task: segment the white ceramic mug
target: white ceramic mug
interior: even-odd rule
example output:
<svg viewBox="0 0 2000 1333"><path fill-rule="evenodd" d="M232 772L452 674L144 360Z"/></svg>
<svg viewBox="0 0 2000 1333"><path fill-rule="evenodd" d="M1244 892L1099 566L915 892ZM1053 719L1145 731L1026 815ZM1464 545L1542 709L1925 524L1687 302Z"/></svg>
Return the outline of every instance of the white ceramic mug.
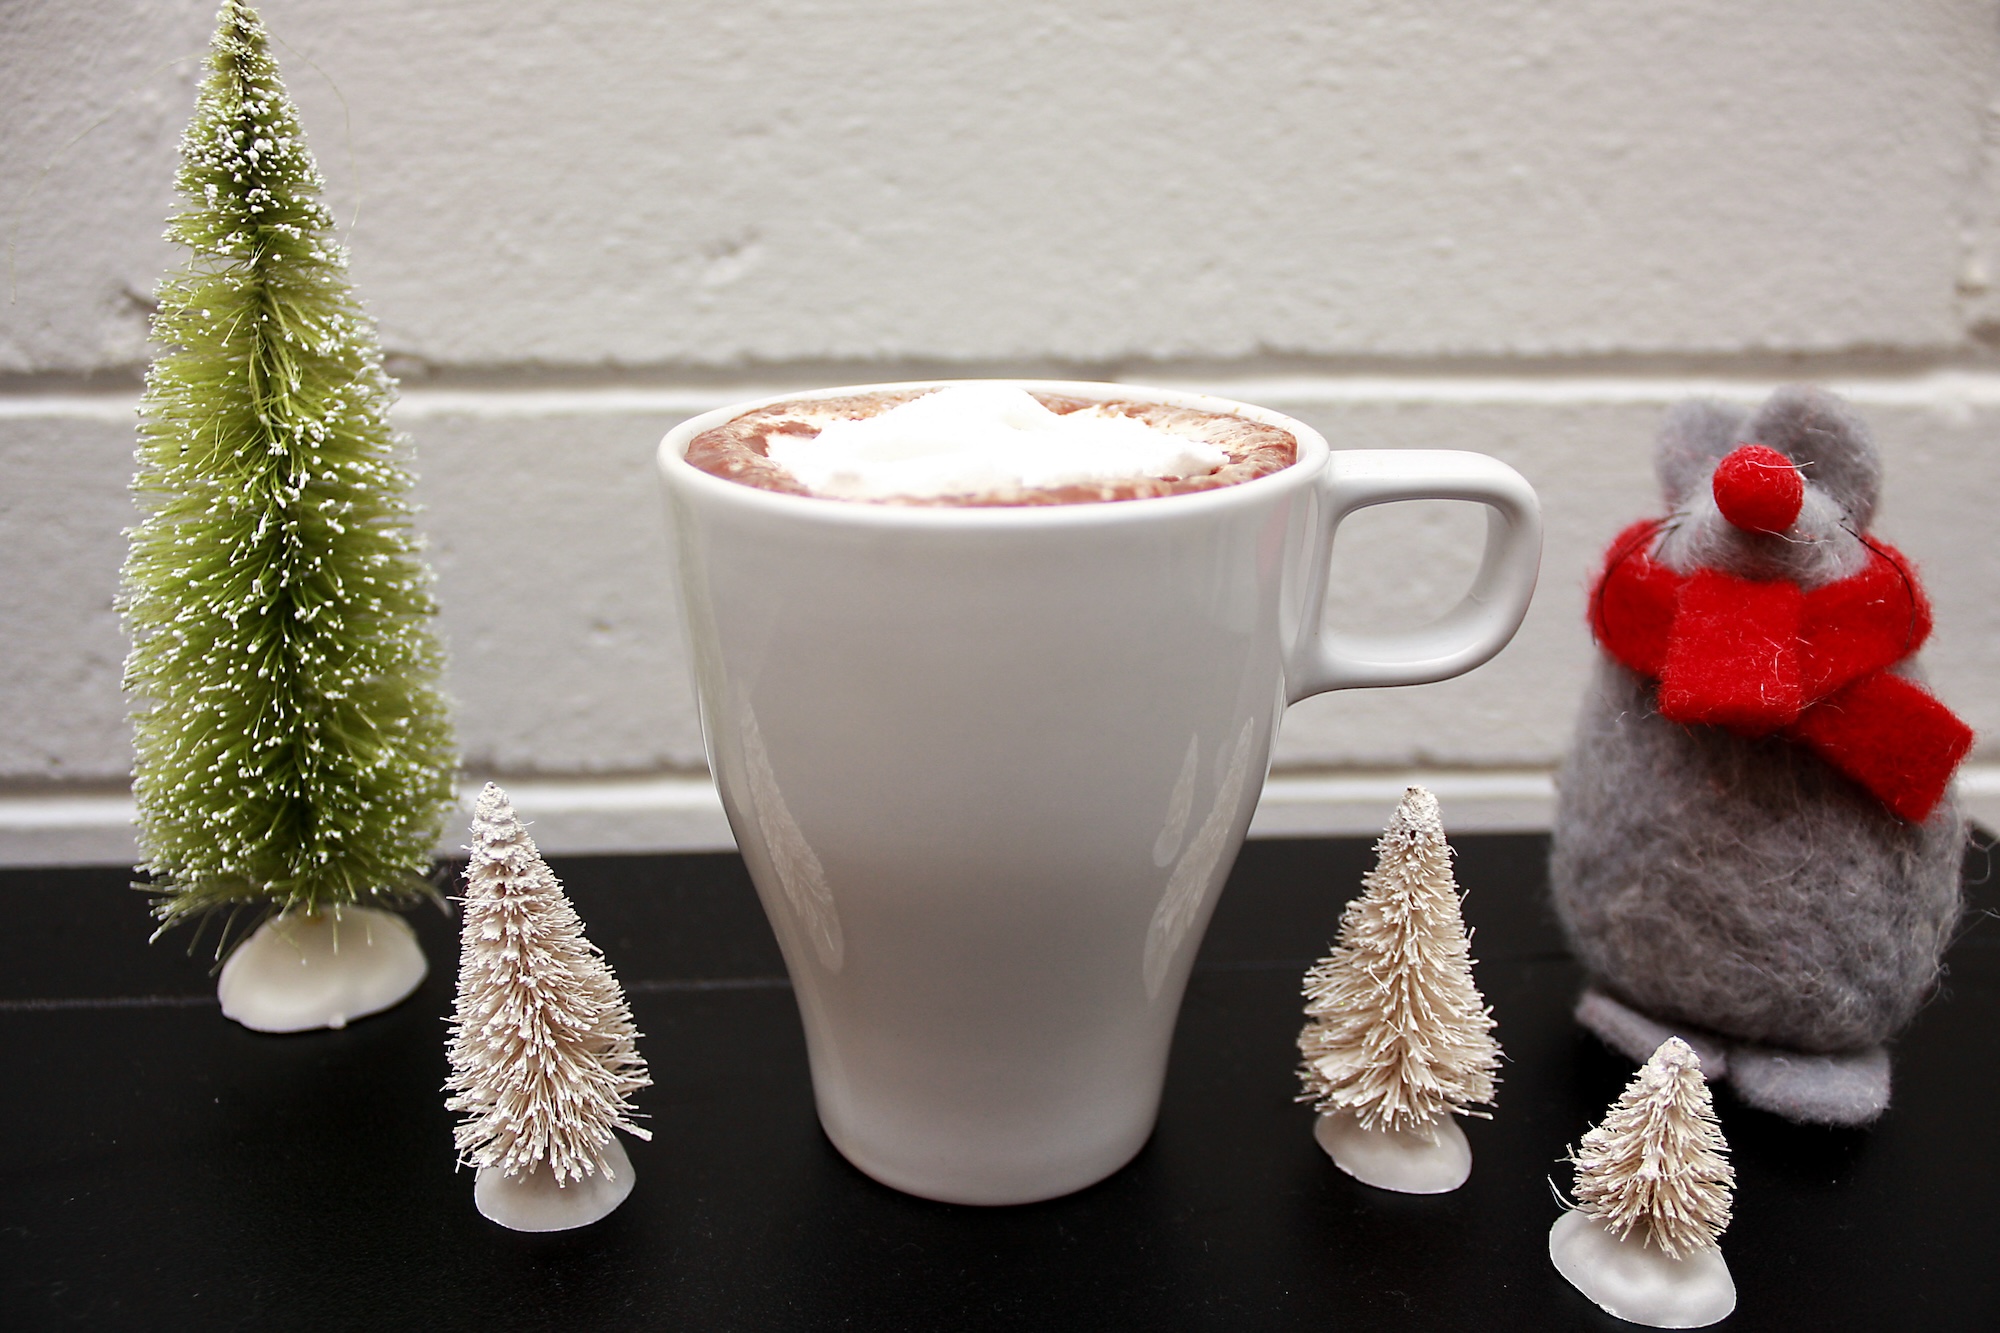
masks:
<svg viewBox="0 0 2000 1333"><path fill-rule="evenodd" d="M762 404L744 403L685 421L659 447L708 755L728 817L787 962L804 1025L819 1118L838 1150L877 1181L931 1199L984 1204L1027 1202L1075 1191L1117 1170L1143 1146L1156 1117L1172 1030L1196 948L1259 797L1273 733L1287 703L1337 687L1422 683L1460 674L1493 656L1517 629L1532 595L1541 548L1538 502L1525 480L1497 460L1467 452L1331 451L1316 430L1267 410L1203 396L1107 384L1020 382L1067 396L1174 403L1280 425L1299 441L1294 466L1232 487L1132 501L1015 508L900 507L777 494L699 472L682 457L694 436ZM1490 512L1484 560L1465 600L1426 629L1375 637L1334 634L1320 623L1335 527L1356 508L1413 498L1478 501ZM837 397L898 385L823 390Z"/></svg>

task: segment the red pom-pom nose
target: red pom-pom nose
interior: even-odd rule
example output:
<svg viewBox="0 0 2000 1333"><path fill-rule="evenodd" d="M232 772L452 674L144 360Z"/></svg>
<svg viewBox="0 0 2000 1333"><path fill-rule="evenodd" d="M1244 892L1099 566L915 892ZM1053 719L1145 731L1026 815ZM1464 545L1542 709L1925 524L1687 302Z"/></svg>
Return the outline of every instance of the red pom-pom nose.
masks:
<svg viewBox="0 0 2000 1333"><path fill-rule="evenodd" d="M1723 516L1737 528L1756 533L1779 533L1789 529L1796 520L1802 506L1804 487L1802 475L1786 456L1767 446L1752 443L1738 447L1718 464L1712 482L1713 495Z"/></svg>

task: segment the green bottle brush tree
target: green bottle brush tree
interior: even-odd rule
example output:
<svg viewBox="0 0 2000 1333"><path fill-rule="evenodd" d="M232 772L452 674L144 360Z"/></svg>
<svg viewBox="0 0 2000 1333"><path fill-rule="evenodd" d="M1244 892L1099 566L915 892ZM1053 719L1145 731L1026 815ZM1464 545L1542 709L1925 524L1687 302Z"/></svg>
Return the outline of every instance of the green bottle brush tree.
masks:
<svg viewBox="0 0 2000 1333"><path fill-rule="evenodd" d="M435 607L413 526L404 446L386 420L393 393L371 323L353 296L318 174L255 12L237 0L224 0L177 177L184 204L167 235L192 253L185 269L163 281L151 332L162 349L147 377L134 486L145 516L133 533L120 602L132 643L125 684L133 701L140 842L162 929L222 910L221 955L246 911L261 922L223 966L224 1012L264 1031L333 1026L396 1003L423 978L424 963L408 925L391 911L431 894L426 872L453 793L454 752L438 681L443 655L428 626Z"/></svg>

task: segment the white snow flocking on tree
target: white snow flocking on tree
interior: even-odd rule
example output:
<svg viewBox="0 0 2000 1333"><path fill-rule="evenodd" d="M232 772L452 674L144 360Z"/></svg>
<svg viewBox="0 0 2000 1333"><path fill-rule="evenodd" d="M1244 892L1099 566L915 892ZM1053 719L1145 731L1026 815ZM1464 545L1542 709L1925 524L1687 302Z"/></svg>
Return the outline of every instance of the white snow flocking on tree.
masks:
<svg viewBox="0 0 2000 1333"><path fill-rule="evenodd" d="M466 873L457 1002L452 1027L448 1108L469 1115L454 1131L461 1161L480 1169L475 1198L487 1217L519 1230L559 1230L592 1222L620 1204L632 1186L632 1167L613 1130L650 1138L634 1121L629 1095L650 1083L627 1002L602 953L585 938L579 918L498 786L488 783L477 801Z"/></svg>
<svg viewBox="0 0 2000 1333"><path fill-rule="evenodd" d="M1576 1168L1575 1196L1579 1210L1598 1218L1620 1238L1635 1233L1675 1259L1712 1247L1729 1222L1734 1179L1724 1139L1695 1052L1677 1036L1664 1042L1643 1066L1601 1124L1584 1135L1571 1160Z"/></svg>
<svg viewBox="0 0 2000 1333"><path fill-rule="evenodd" d="M1575 1208L1557 1220L1550 1234L1550 1259L1564 1276L1608 1312L1632 1322L1667 1328L1698 1328L1724 1318L1735 1306L1735 1288L1716 1241L1730 1220L1733 1173L1696 1052L1683 1040L1672 1036L1655 1050L1599 1126L1587 1132L1569 1159L1576 1168Z"/></svg>
<svg viewBox="0 0 2000 1333"><path fill-rule="evenodd" d="M1438 803L1423 787L1410 787L1375 848L1377 863L1343 913L1337 946L1305 976L1308 1023L1299 1036L1305 1099L1322 1113L1316 1136L1340 1167L1366 1183L1406 1192L1444 1192L1462 1184L1470 1169L1470 1150L1452 1117L1485 1114L1472 1108L1492 1102L1500 1057L1491 1015L1472 977L1470 952Z"/></svg>

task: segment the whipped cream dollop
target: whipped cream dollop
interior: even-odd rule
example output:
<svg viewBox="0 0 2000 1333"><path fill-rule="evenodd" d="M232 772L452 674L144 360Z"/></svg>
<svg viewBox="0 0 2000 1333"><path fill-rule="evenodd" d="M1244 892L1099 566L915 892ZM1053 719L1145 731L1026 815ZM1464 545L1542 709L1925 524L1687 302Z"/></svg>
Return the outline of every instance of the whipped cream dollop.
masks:
<svg viewBox="0 0 2000 1333"><path fill-rule="evenodd" d="M1059 415L1017 386L972 384L943 388L871 417L830 421L812 438L784 434L770 439L767 455L816 495L854 500L997 494L1075 486L1104 486L1140 478L1186 478L1211 474L1229 462L1226 451L1201 439L1161 431L1141 420L1092 407Z"/></svg>

